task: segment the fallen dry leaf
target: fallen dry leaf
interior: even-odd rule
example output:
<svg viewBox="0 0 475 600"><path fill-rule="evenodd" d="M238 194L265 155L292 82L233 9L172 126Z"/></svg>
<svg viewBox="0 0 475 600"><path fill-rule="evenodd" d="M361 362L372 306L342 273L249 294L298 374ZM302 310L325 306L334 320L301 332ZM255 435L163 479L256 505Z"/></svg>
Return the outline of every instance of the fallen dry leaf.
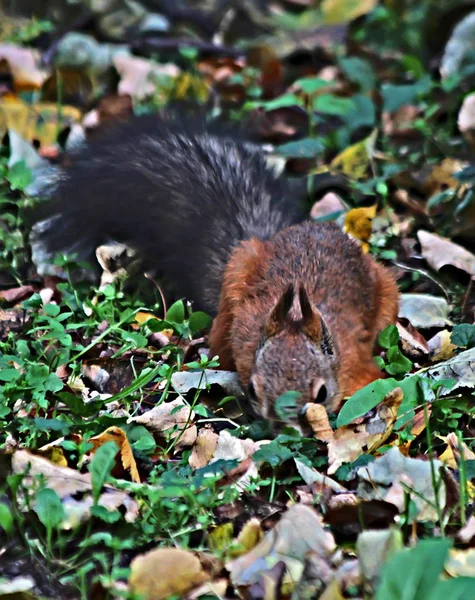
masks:
<svg viewBox="0 0 475 600"><path fill-rule="evenodd" d="M311 218L316 220L331 215L347 211L346 208L341 199L335 192L328 192L319 200L313 204L310 214Z"/></svg>
<svg viewBox="0 0 475 600"><path fill-rule="evenodd" d="M335 473L342 464L354 462L363 452L369 454L380 446L388 438L392 431L397 418L398 411L403 399L403 393L401 388L394 388L376 408L376 415L367 421L338 428L334 433L334 437L328 444L329 475Z"/></svg>
<svg viewBox="0 0 475 600"><path fill-rule="evenodd" d="M405 355L414 360L418 360L426 358L429 353L428 345L425 339L411 323L404 327L401 323L395 323L398 330L401 344L401 349Z"/></svg>
<svg viewBox="0 0 475 600"><path fill-rule="evenodd" d="M465 544L472 544L475 540L475 515L471 515L468 520L465 526L458 532L457 536L460 541Z"/></svg>
<svg viewBox="0 0 475 600"><path fill-rule="evenodd" d="M304 560L311 553L328 560L335 548L335 543L332 535L324 529L320 518L313 510L306 506L298 504L288 509L279 522L252 551L237 559L227 563L226 567L230 572L231 582L236 586L248 586L254 584L263 572L267 572L281 560L286 566L288 571L298 570L301 565L300 574L302 574Z"/></svg>
<svg viewBox="0 0 475 600"><path fill-rule="evenodd" d="M405 457L398 448L393 448L367 466L358 469L357 474L360 481L358 488L358 496L363 499L382 499L396 505L401 513L405 510L406 500L405 485L416 492L410 496L418 509L418 521L437 521L438 515L434 507L435 499L435 494L432 483L431 468L430 461ZM445 504L446 492L444 483L440 480L438 493L439 505L443 508ZM441 461L436 460L432 461L437 474L442 465Z"/></svg>
<svg viewBox="0 0 475 600"><path fill-rule="evenodd" d="M446 395L455 389L464 388L475 388L475 347L460 353L448 360L430 367L426 372L429 377L435 381L444 380L453 380L454 383L450 390L444 388L440 388L440 395Z"/></svg>
<svg viewBox="0 0 475 600"><path fill-rule="evenodd" d="M450 158L445 158L442 162L434 167L423 184L423 190L429 197L447 189L454 189L460 185L459 181L453 177L454 174L460 171L467 165L457 160Z"/></svg>
<svg viewBox="0 0 475 600"><path fill-rule="evenodd" d="M462 453L464 460L475 460L475 454L463 441L460 449L460 443L455 433L451 432L446 436L438 436L442 441L446 442L447 446L443 453L438 457L443 463L452 468L458 470L459 468Z"/></svg>
<svg viewBox="0 0 475 600"><path fill-rule="evenodd" d="M439 332L428 341L429 356L432 362L444 361L453 357L458 347L451 342L451 332L445 329L445 330Z"/></svg>
<svg viewBox="0 0 475 600"><path fill-rule="evenodd" d="M56 103L38 103L31 105L18 98L13 97L7 101L3 100L0 104L0 132L2 136L7 130L14 131L25 140L29 142L38 141L40 145L49 147L57 142L58 133L80 121L82 111L72 106L63 105L60 112Z"/></svg>
<svg viewBox="0 0 475 600"><path fill-rule="evenodd" d="M177 78L181 70L175 65L171 63L165 64L160 64L146 59L123 54L118 54L113 59L113 63L121 79L118 86L118 93L121 95L128 95L136 101L141 100L154 95L157 91L157 81L161 77Z"/></svg>
<svg viewBox="0 0 475 600"><path fill-rule="evenodd" d="M471 144L472 148L475 141L475 93L470 93L465 98L458 114L458 126L461 132L469 143Z"/></svg>
<svg viewBox="0 0 475 600"><path fill-rule="evenodd" d="M182 595L203 584L210 579L210 575L204 570L198 557L191 552L177 548L160 548L138 556L130 563L131 572L129 578L130 587L134 593L139 594L146 600L163 600L173 595Z"/></svg>
<svg viewBox="0 0 475 600"><path fill-rule="evenodd" d="M449 552L449 556L445 564L445 570L449 575L451 577L470 577L475 578L475 548L471 548L466 550L451 549ZM474 585L475 587L475 580Z"/></svg>
<svg viewBox="0 0 475 600"><path fill-rule="evenodd" d="M190 466L194 469L199 469L209 464L217 448L219 436L212 429L205 427L200 430L196 441L194 445L188 461Z"/></svg>
<svg viewBox="0 0 475 600"><path fill-rule="evenodd" d="M112 426L99 435L92 437L87 441L93 445L92 454L101 446L109 441L113 441L118 447L123 468L130 473L131 480L136 483L140 483L140 479L132 449L125 433L122 429L116 426Z"/></svg>
<svg viewBox="0 0 475 600"><path fill-rule="evenodd" d="M400 294L399 312L398 315L400 319L407 319L413 327L418 328L444 327L452 324L448 316L450 311L450 307L445 299L427 294L417 294L412 293L408 294Z"/></svg>
<svg viewBox="0 0 475 600"><path fill-rule="evenodd" d="M129 422L134 422L143 425L151 431L157 434L170 435L172 439L180 437L174 449L178 450L184 447L192 446L196 440L197 436L197 429L193 422L195 418L195 414L182 398L178 398L171 402L161 404L146 412L141 415L131 418Z"/></svg>
<svg viewBox="0 0 475 600"><path fill-rule="evenodd" d="M403 547L403 537L400 531L396 529L384 529L386 530L364 531L359 534L357 542L357 551L361 572L366 585L365 590L367 593L373 591L385 562L390 558L392 554Z"/></svg>
<svg viewBox="0 0 475 600"><path fill-rule="evenodd" d="M12 73L15 89L20 90L27 88L40 89L46 78L48 73L39 67L40 61L40 55L38 51L34 49L21 47L10 44L0 44L0 60L6 60Z"/></svg>
<svg viewBox="0 0 475 600"><path fill-rule="evenodd" d="M257 518L253 518L246 522L238 536L234 541L229 553L231 558L237 558L253 550L262 539L264 535L259 521Z"/></svg>
<svg viewBox="0 0 475 600"><path fill-rule="evenodd" d="M438 272L442 267L450 265L455 267L463 271L473 277L475 277L475 255L470 252L461 246L447 239L421 229L417 234L421 247L422 254L429 265Z"/></svg>
<svg viewBox="0 0 475 600"><path fill-rule="evenodd" d="M330 162L330 170L337 170L342 172L347 176L353 179L360 179L365 176L371 163L374 152L375 144L377 139L378 131L374 130L368 137L348 147L339 154Z"/></svg>
<svg viewBox="0 0 475 600"><path fill-rule="evenodd" d="M91 478L89 473L80 473L71 468L57 465L42 457L31 454L25 450L17 450L12 457L12 467L13 473L24 473L28 470L28 475L23 479L27 489L32 488L33 476L42 476L45 480L47 487L55 491L62 501L65 517L60 528L68 530L76 527L90 517L90 511L93 504ZM98 500L98 505L103 506L109 510L117 510L125 507L125 518L126 522L133 522L138 516L138 505L127 494L108 485L101 494ZM83 496L77 500L78 495Z"/></svg>

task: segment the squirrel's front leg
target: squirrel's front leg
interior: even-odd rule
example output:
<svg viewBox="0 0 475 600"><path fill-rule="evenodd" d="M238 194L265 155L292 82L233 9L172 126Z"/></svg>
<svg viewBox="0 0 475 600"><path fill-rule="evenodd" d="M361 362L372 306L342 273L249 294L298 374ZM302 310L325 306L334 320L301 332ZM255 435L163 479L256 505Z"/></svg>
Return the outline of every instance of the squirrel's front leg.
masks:
<svg viewBox="0 0 475 600"><path fill-rule="evenodd" d="M219 355L220 368L227 370L236 370L232 348L232 329L236 308L241 305L249 296L253 287L264 274L268 258L268 251L265 242L253 238L241 243L234 251L226 267L223 278L218 314L214 320L209 339L211 356Z"/></svg>

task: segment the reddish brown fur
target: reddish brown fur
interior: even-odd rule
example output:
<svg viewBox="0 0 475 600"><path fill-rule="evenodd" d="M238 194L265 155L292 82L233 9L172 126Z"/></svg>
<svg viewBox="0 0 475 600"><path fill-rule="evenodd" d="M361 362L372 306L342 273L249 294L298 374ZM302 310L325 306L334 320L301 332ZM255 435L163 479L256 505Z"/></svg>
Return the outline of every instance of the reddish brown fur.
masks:
<svg viewBox="0 0 475 600"><path fill-rule="evenodd" d="M363 253L357 245L333 224L304 223L285 229L266 242L255 239L244 242L235 250L225 272L218 316L215 320L210 338L212 354L220 354L222 368L236 368L244 385L248 384L253 368L257 349L266 337L265 325L270 313L289 284L305 285L310 301L322 314L337 348L336 375L340 392L337 399L332 401L331 408L336 409L343 396L351 394L373 380L383 376L372 358L379 332L396 319L398 307L398 291L394 278L388 270ZM295 337L290 332L285 346L279 346L280 353L290 351ZM276 365L270 365L266 377L272 379Z"/></svg>

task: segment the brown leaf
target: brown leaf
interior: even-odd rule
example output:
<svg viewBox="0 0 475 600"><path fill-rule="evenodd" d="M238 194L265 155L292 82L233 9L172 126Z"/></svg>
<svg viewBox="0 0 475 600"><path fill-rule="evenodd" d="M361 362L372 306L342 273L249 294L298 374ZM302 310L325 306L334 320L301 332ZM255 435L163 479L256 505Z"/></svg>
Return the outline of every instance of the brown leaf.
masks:
<svg viewBox="0 0 475 600"><path fill-rule="evenodd" d="M123 468L130 473L131 480L137 483L140 483L140 479L132 449L125 433L122 429L116 426L112 426L99 435L92 437L88 440L93 445L92 454L101 446L107 442L112 441L117 445L120 451L120 456Z"/></svg>
<svg viewBox="0 0 475 600"><path fill-rule="evenodd" d="M217 448L219 436L211 428L206 427L201 429L199 432L191 454L188 461L190 466L194 469L199 469L209 464Z"/></svg>
<svg viewBox="0 0 475 600"><path fill-rule="evenodd" d="M470 252L461 246L447 239L426 231L421 230L417 234L422 250L422 255L431 267L438 271L443 267L449 265L453 266L467 273L475 278L475 255Z"/></svg>
<svg viewBox="0 0 475 600"><path fill-rule="evenodd" d="M24 479L25 489L32 489L33 476L42 476L46 483L47 487L54 490L62 501L65 514L65 519L61 525L62 529L73 529L90 517L90 511L93 504L91 478L89 473L82 474L71 468L57 465L42 457L31 454L25 450L17 450L12 457L12 467L13 473L24 473L28 470L28 474ZM106 486L98 499L98 504L110 510L116 510L120 508L125 508L125 518L126 522L133 522L138 516L138 507L135 501L130 498L127 493L117 490L111 486Z"/></svg>
<svg viewBox="0 0 475 600"><path fill-rule="evenodd" d="M163 600L173 595L181 595L185 594L194 588L203 584L210 579L210 575L204 571L199 558L191 552L177 548L159 548L144 554L137 556L130 565L131 570L129 581L132 591L137 594L141 594L147 600Z"/></svg>
<svg viewBox="0 0 475 600"><path fill-rule="evenodd" d="M4 300L5 302L12 303L20 302L29 297L36 291L35 287L29 285L26 285L15 288L13 288L6 290L0 290L0 300Z"/></svg>
<svg viewBox="0 0 475 600"><path fill-rule="evenodd" d="M334 434L334 438L328 443L328 453L329 463L328 474L335 473L342 464L354 462L363 452L369 454L380 446L390 436L397 418L397 414L403 398L402 388L394 388L376 408L376 415L362 423L350 425L338 428Z"/></svg>

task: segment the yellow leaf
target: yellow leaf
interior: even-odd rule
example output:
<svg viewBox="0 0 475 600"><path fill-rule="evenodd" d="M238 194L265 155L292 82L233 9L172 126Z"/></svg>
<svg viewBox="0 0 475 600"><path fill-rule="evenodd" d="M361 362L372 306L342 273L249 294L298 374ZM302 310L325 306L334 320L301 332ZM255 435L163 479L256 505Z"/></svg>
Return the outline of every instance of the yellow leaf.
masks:
<svg viewBox="0 0 475 600"><path fill-rule="evenodd" d="M38 451L38 453L46 458L55 464L62 467L68 467L67 461L64 455L63 448L55 446L51 446L44 451Z"/></svg>
<svg viewBox="0 0 475 600"><path fill-rule="evenodd" d="M321 7L325 24L340 24L347 23L371 11L376 7L378 0L323 0Z"/></svg>
<svg viewBox="0 0 475 600"><path fill-rule="evenodd" d="M358 239L361 243L364 252L368 252L369 248L368 242L372 233L372 221L376 215L377 204L373 206L353 209L348 212L345 217L343 231L352 237Z"/></svg>
<svg viewBox="0 0 475 600"><path fill-rule="evenodd" d="M192 589L208 581L210 577L203 569L199 559L195 555L188 551L176 548L160 548L138 556L131 562L131 570L129 581L132 591L148 600L163 600L173 595L183 596Z"/></svg>
<svg viewBox="0 0 475 600"><path fill-rule="evenodd" d="M339 170L352 179L360 179L365 176L373 154L378 132L376 128L368 137L348 147L335 157L330 164L330 169Z"/></svg>
<svg viewBox="0 0 475 600"><path fill-rule="evenodd" d="M216 527L209 533L208 538L210 549L213 551L225 551L230 544L232 539L234 526L230 521L229 523L225 523Z"/></svg>
<svg viewBox="0 0 475 600"><path fill-rule="evenodd" d="M162 320L157 317L151 313L139 311L140 312L137 312L134 318L135 321L141 325L143 324L150 319L157 320Z"/></svg>
<svg viewBox="0 0 475 600"><path fill-rule="evenodd" d="M104 431L103 433L88 440L93 446L92 452L96 452L97 448L110 441L115 442L120 451L120 455L123 468L129 471L132 481L140 483L140 479L132 449L124 431L118 427L112 426Z"/></svg>
<svg viewBox="0 0 475 600"><path fill-rule="evenodd" d="M63 106L58 114L58 106L54 103L39 103L30 105L15 97L11 97L0 102L0 132L4 132L8 129L12 129L27 141L37 140L41 146L49 146L56 142L58 132L79 121L82 115L80 110L71 106Z"/></svg>
<svg viewBox="0 0 475 600"><path fill-rule="evenodd" d="M231 558L236 558L249 552L260 542L264 535L259 521L257 518L253 518L245 523L234 544L229 553Z"/></svg>

